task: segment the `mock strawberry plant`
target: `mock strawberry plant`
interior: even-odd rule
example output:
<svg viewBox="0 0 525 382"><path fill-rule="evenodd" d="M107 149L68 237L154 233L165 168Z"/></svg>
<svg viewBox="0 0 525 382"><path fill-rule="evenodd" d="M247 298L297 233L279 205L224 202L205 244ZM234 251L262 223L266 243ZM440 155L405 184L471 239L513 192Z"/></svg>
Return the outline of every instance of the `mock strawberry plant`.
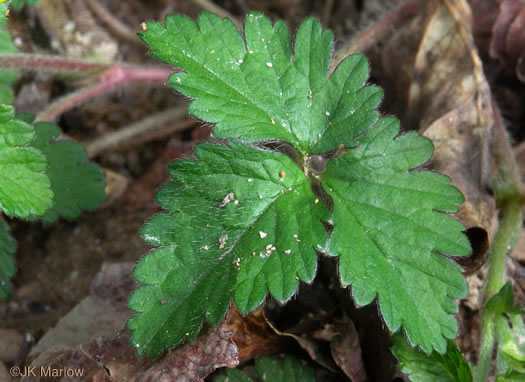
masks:
<svg viewBox="0 0 525 382"><path fill-rule="evenodd" d="M66 139L59 139L62 133L59 127L51 123L33 123L34 117L29 114L15 114L15 110L9 103L13 102L13 91L10 86L18 77L13 70L1 69L0 74L0 300L9 297L12 288L10 280L16 272L14 257L17 242L11 237L8 224L2 219L2 215L31 220L41 219L46 222L55 222L59 217L69 220L77 219L83 210L93 210L106 200L104 171L97 165L87 161L87 156L83 147L76 142ZM10 5L19 8L26 3L35 5L36 0L21 0L12 2L8 1L0 1L0 55L11 54L17 51L6 28Z"/></svg>
<svg viewBox="0 0 525 382"><path fill-rule="evenodd" d="M32 116L16 117L13 106L0 105L0 211L8 216L34 220L38 218L48 222L54 222L60 217L70 220L78 218L82 210L91 210L96 208L107 198L104 191L105 183L104 173L98 165L88 162L85 151L79 144L69 140L56 140L61 133L60 128L50 123L37 123L31 126ZM14 255L16 243L10 235L8 226L0 217L0 298L7 298L11 291L10 279L15 273Z"/></svg>
<svg viewBox="0 0 525 382"><path fill-rule="evenodd" d="M311 17L300 25L292 46L290 32L283 21L272 22L260 13L247 14L242 37L232 22L209 13L202 13L196 23L180 14L166 17L164 25L150 21L141 36L150 47L152 55L182 70L169 78L169 85L191 99L189 114L214 125L213 136L229 140L226 144L203 143L194 148L196 159L176 161L168 167L173 180L157 191L157 200L165 212L150 219L140 231L144 239L157 247L137 264L132 276L142 284L129 299L129 307L138 313L128 321L137 355L157 355L163 350L195 337L204 321L216 326L221 321L232 301L243 314L260 306L268 293L283 304L296 293L299 282L310 282L315 278L318 255L338 257L341 286L348 286L357 305L366 305L376 298L386 325L393 333L403 326L409 341L429 353L447 351L447 340L457 336L455 299L466 297L467 287L459 266L443 255L464 256L471 250L462 225L448 214L456 212L463 197L446 176L419 168L432 157L432 143L414 132L402 134L396 117L380 117L376 109L382 97L382 89L367 85L369 71L367 59L361 54L350 55L330 74L334 36Z"/></svg>

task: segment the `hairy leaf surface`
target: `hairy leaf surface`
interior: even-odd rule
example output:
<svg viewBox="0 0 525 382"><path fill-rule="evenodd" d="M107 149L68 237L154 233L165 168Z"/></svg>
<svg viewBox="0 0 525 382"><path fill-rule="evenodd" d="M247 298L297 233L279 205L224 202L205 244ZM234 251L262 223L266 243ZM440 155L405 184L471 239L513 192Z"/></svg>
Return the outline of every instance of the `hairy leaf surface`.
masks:
<svg viewBox="0 0 525 382"><path fill-rule="evenodd" d="M16 270L13 256L16 250L16 243L9 233L9 227L4 221L0 219L0 299L5 299L11 294L11 285L9 279L14 276Z"/></svg>
<svg viewBox="0 0 525 382"><path fill-rule="evenodd" d="M6 215L26 218L33 215L42 216L52 205L53 195L49 178L45 173L48 164L44 155L37 150L28 146L35 134L33 127L22 121L14 119L14 109L10 106L0 105L0 207Z"/></svg>
<svg viewBox="0 0 525 382"><path fill-rule="evenodd" d="M128 327L133 330L132 341L139 355L149 353L156 356L163 347L172 347L183 338L193 338L201 326L204 317L212 324L217 324L224 315L233 296L240 311L246 313L260 306L268 290L278 301L285 302L295 293L299 280L311 282L315 274L317 265L316 247L324 245L325 236L322 220L327 218L327 209L316 198L305 175L291 159L281 154L262 150L231 141L228 146L209 144L198 145L195 150L198 160L175 161L170 165L169 172L175 181L167 184L158 191L157 200L161 206L170 212L153 217L143 228L141 234L147 242L160 247L143 258L134 270L133 277L145 285L136 290L129 300L130 308L140 313L129 320Z"/></svg>
<svg viewBox="0 0 525 382"><path fill-rule="evenodd" d="M46 213L42 220L50 222L56 221L58 216L71 220L78 218L83 210L94 210L107 199L104 191L105 185L105 176L103 171L97 164L87 161L86 152L82 146L70 140L55 140L61 133L60 128L52 123L38 123L34 125L36 132L36 138L32 141L31 146L39 150L45 154L49 164L46 172L51 181L54 195L53 208Z"/></svg>
<svg viewBox="0 0 525 382"><path fill-rule="evenodd" d="M327 249L330 255L339 256L339 268L342 284L352 286L352 295L358 305L367 305L378 295L379 308L389 329L396 332L403 323L410 341L429 353L434 349L445 353L447 338L455 338L458 326L452 314L458 310L453 299L466 297L467 287L459 266L439 254L466 255L470 252L469 242L462 233L463 225L443 212L455 212L463 197L446 176L427 171L408 171L428 161L432 153L432 143L414 132L395 137L399 132L399 121L394 118L382 118L376 125L359 138L360 146L330 161L322 178L324 187L333 200L333 231Z"/></svg>
<svg viewBox="0 0 525 382"><path fill-rule="evenodd" d="M333 42L332 32L328 30L323 31L318 20L311 18L305 20L298 29L292 51L288 28L283 21L272 22L260 13L251 13L246 16L244 40L231 21L210 13L200 13L197 24L184 16L172 15L165 18L165 25L151 22L147 24L148 29L140 35L151 47L154 56L185 71L171 75L168 83L183 94L195 100L189 106L190 113L207 122L216 123L213 133L218 138L238 138L248 141L274 140L278 139L291 143L300 151L320 153L335 149L341 143L352 145L354 136L364 130L378 118L376 107L382 96L382 89L375 87L363 87L368 77L368 64L364 55L355 55L346 59L328 80Z"/></svg>
<svg viewBox="0 0 525 382"><path fill-rule="evenodd" d="M191 338L197 331L204 316L213 324L222 317L232 296L241 312L249 312L262 302L267 289L278 301L285 301L296 291L296 278L309 282L314 276L316 259L314 247L338 257L342 285L351 285L356 304L369 304L376 296L387 327L396 332L403 325L411 343L430 353L447 351L447 339L455 337L458 328L453 315L458 309L453 299L464 297L468 290L460 268L442 254L460 256L469 254L470 244L462 232L464 227L450 216L464 198L445 175L415 169L430 159L433 148L430 141L413 133L399 135L399 122L394 118L379 118L376 108L383 94L380 88L365 85L368 77L367 59L360 54L348 56L329 77L333 36L311 17L300 25L292 45L289 31L283 22L272 22L258 13L247 14L243 38L231 22L209 13L202 13L196 23L183 16L167 16L164 25L150 22L141 37L151 46L153 55L183 70L170 76L169 84L191 99L189 113L215 125L214 136L251 142L264 141L287 141L294 149L281 150L281 143L271 142L275 150L285 151L290 158L235 142L227 146L201 146L197 153L200 162L182 162L171 166L171 176L177 181L161 189L158 195L161 206L171 212L152 219L143 230L144 238L159 247L140 262L134 275L144 285L131 297L130 307L140 313L129 322L140 354L157 354L161 348L175 345L183 337ZM268 174L257 182L257 177L245 174L245 167L264 164ZM248 182L261 198L242 199ZM220 153L219 165L213 166L211 151ZM334 228L323 231L322 221ZM283 179L271 178L282 172Z"/></svg>

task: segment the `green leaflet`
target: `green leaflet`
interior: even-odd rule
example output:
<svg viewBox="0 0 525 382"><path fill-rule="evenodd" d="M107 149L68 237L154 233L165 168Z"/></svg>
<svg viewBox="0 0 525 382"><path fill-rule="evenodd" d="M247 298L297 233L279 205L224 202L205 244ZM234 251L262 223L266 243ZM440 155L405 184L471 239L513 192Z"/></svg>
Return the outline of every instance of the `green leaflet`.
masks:
<svg viewBox="0 0 525 382"><path fill-rule="evenodd" d="M34 5L38 3L38 0L16 0L8 1L10 0L0 3L0 55L16 53L17 50L11 39L11 35L7 29L7 24L6 13L9 7L19 10L25 5ZM13 104L14 96L11 86L17 79L17 74L15 70L7 69L0 69L0 104Z"/></svg>
<svg viewBox="0 0 525 382"><path fill-rule="evenodd" d="M288 356L282 361L272 357L258 357L255 362L255 367L258 378L257 381L266 382L315 382L316 378L313 370L309 367L304 367L298 360L290 356ZM213 382L255 382L249 377L238 369L226 369L224 374L214 378Z"/></svg>
<svg viewBox="0 0 525 382"><path fill-rule="evenodd" d="M463 198L447 177L428 171L411 171L431 158L433 148L430 141L413 133L398 136L400 123L394 118L378 118L377 106L382 96L381 88L365 85L368 75L368 63L363 55L348 56L328 79L333 40L331 32L322 30L317 20L309 18L298 29L292 49L288 30L283 22L272 22L257 12L246 16L244 40L231 22L203 12L196 23L183 16L167 16L165 25L150 22L141 37L151 46L153 55L183 70L170 76L169 84L193 100L189 107L190 113L206 122L215 123L214 135L221 138L241 139L245 142L286 141L297 151L293 161L281 154L262 151L238 142L232 142L227 150L222 146L201 146L196 153L201 162L187 161L172 165L170 174L177 181L161 189L158 194L159 204L170 213L153 218L143 229L143 236L151 243L160 247L140 261L134 274L135 279L144 284L130 299L130 307L140 313L130 320L129 327L134 330L132 342L140 354L158 354L162 348L177 345L182 337L193 338L205 317L213 325L223 316L232 297L241 312L249 312L262 302L267 289L278 301L285 301L296 291L295 277L309 282L315 273L315 248L339 257L341 282L352 287L352 293L358 305L369 304L377 295L381 311L390 330L396 331L403 325L411 343L430 353L434 349L443 354L447 348L447 339L456 337L457 325L453 316L457 309L454 299L466 296L467 287L460 268L439 253L458 256L467 255L471 249L461 224L446 214L456 212ZM238 171L261 161L261 157L272 158L268 174L287 173L283 180L270 178L250 185L262 198L242 200L236 187L245 187L248 175L239 178ZM311 189L328 193L333 203L329 210L314 194ZM275 200L268 193L279 185L286 191ZM321 221L328 221L335 227L328 238ZM212 167L212 152L220 152L220 164ZM217 208L231 196L238 204ZM292 257L282 256L282 249L290 250ZM217 242L227 238L219 252ZM291 247L299 239L299 248ZM271 252L265 257L266 245Z"/></svg>
<svg viewBox="0 0 525 382"><path fill-rule="evenodd" d="M7 2L0 3L0 22L1 22L5 21L6 17L6 13L8 10L10 4L9 1L5 1Z"/></svg>
<svg viewBox="0 0 525 382"><path fill-rule="evenodd" d="M16 72L14 70L6 69L2 69L0 72L0 104L11 104L14 98L13 92L11 85L17 78ZM7 29L7 21L4 14L7 9L7 5L5 3L0 5L0 55L7 54L16 53L17 50L11 40L11 36Z"/></svg>
<svg viewBox="0 0 525 382"><path fill-rule="evenodd" d="M486 312L497 315L502 314L508 313L513 314L521 314L525 313L525 310L517 304L514 303L514 299L512 289L512 284L508 281L501 289L501 290L490 299L485 306Z"/></svg>
<svg viewBox="0 0 525 382"><path fill-rule="evenodd" d="M41 217L46 221L55 221L58 215L68 219L73 219L78 217L82 209L93 209L106 199L104 191L104 172L95 164L87 162L85 150L79 145L71 141L53 141L61 133L58 127L49 123L41 123L31 126L32 116L24 115L15 116L13 107L0 104L0 211L7 215L25 218ZM14 241L9 235L7 225L0 220L0 298L7 298L10 292L9 278L15 274L15 268L12 256L16 247Z"/></svg>
<svg viewBox="0 0 525 382"><path fill-rule="evenodd" d="M198 160L176 161L170 165L169 172L175 181L167 184L158 191L157 200L161 206L170 212L153 217L143 228L141 233L145 240L154 245L161 246L142 259L133 271L133 277L145 285L136 290L129 300L129 308L141 313L129 319L128 327L133 330L132 341L139 355L149 354L156 355L165 347L172 347L185 338L193 338L199 330L204 317L212 324L217 324L224 315L233 296L240 311L246 314L261 304L268 290L278 301L285 302L295 293L299 280L309 282L313 280L317 265L316 249L324 244L325 236L322 220L327 220L327 209L316 198L305 175L291 159L281 154L262 150L236 142L226 145L200 144L194 149Z"/></svg>
<svg viewBox="0 0 525 382"><path fill-rule="evenodd" d="M52 205L53 195L49 178L45 173L48 164L43 154L35 149L28 146L35 134L33 127L24 122L13 119L15 110L10 106L0 105L0 207L6 215L27 218L33 215L42 216Z"/></svg>
<svg viewBox="0 0 525 382"><path fill-rule="evenodd" d="M516 371L512 371L503 375L499 375L496 379L496 382L525 382L525 374Z"/></svg>
<svg viewBox="0 0 525 382"><path fill-rule="evenodd" d="M412 132L395 138L399 131L399 121L394 118L383 118L360 138L361 146L329 162L325 172L322 176L324 187L334 202L333 222L334 228L327 249L328 253L339 257L339 271L343 284L352 286L352 295L358 305L367 305L379 294L378 301L385 322L391 331L397 331L403 323L409 340L429 354L434 349L442 353L446 351L446 338L455 338L458 326L452 314L458 310L453 299L466 297L467 287L459 266L436 252L456 255L467 255L470 250L469 242L462 233L463 225L443 212L455 212L462 201L462 194L450 184L448 177L428 171L407 171L427 161L432 153L431 141Z"/></svg>
<svg viewBox="0 0 525 382"><path fill-rule="evenodd" d="M236 369L227 369L224 374L219 375L214 378L212 382L254 382L253 379L248 376L240 370Z"/></svg>
<svg viewBox="0 0 525 382"><path fill-rule="evenodd" d="M416 382L468 382L473 380L470 366L464 359L460 351L456 345L448 341L446 352L442 355L434 351L430 356L415 348L412 348L403 335L399 334L393 335L394 345L392 352L400 362L400 366L402 371L407 374L410 380Z"/></svg>
<svg viewBox="0 0 525 382"><path fill-rule="evenodd" d="M25 5L35 5L37 4L39 0L12 0L11 2L11 6L15 9L19 10L20 9Z"/></svg>
<svg viewBox="0 0 525 382"><path fill-rule="evenodd" d="M509 282L502 287L500 291L491 298L487 303L485 307L486 313L494 315L496 334L498 344L497 351L497 363L496 370L498 374L505 374L509 375L513 371L525 373L525 343L523 339L525 338L525 325L523 321L523 314L525 311L522 307L514 303L514 300L511 283Z"/></svg>
<svg viewBox="0 0 525 382"><path fill-rule="evenodd" d="M508 316L502 315L497 316L495 320L497 337L499 345L497 351L497 372L502 373L514 370L525 374L525 326L522 315L516 314L509 314Z"/></svg>
<svg viewBox="0 0 525 382"><path fill-rule="evenodd" d="M143 40L150 45L154 56L184 70L186 73L174 73L169 80L169 84L186 96L195 100L188 106L191 114L207 122L216 123L213 133L218 138L238 138L248 141L274 140L279 139L293 144L299 151L321 153L335 149L338 144L354 145L353 137L371 125L378 117L376 107L382 96L382 89L375 87L363 87L368 77L368 63L363 55L351 56L340 65L332 76L328 79L333 41L332 31L322 31L319 21L310 17L302 23L296 34L293 54L291 49L289 32L284 22L278 21L272 25L271 21L259 13L247 14L245 26L245 42L231 21L210 13L201 13L196 24L185 16L175 15L166 17L164 26L158 23L148 23L146 32L140 33ZM341 132L342 125L346 131Z"/></svg>
<svg viewBox="0 0 525 382"><path fill-rule="evenodd" d="M9 227L4 221L0 219L0 299L5 299L10 295L11 289L11 285L9 279L14 276L16 270L13 256L16 250L16 243L9 233Z"/></svg>
<svg viewBox="0 0 525 382"><path fill-rule="evenodd" d="M42 219L48 222L55 222L58 216L69 220L73 220L79 217L82 210L93 210L106 200L105 187L105 176L103 171L97 164L87 161L87 154L82 146L70 140L55 140L61 133L60 128L52 123L37 123L34 127L36 131L36 137L30 145L44 153L49 163L49 167L46 172L51 181L54 195L53 206Z"/></svg>

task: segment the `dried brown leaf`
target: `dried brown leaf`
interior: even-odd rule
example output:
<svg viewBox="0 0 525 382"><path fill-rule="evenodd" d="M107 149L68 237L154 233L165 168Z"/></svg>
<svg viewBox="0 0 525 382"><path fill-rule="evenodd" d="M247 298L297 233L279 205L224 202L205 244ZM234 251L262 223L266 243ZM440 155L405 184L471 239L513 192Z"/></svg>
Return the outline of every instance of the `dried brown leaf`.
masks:
<svg viewBox="0 0 525 382"><path fill-rule="evenodd" d="M65 377L51 380L56 381L86 381L90 382L115 381L129 382L178 381L201 381L210 373L219 367L236 365L238 361L238 349L231 339L232 333L228 328L220 327L209 331L194 341L172 351L161 359L153 360L146 358L137 361L134 350L130 347L128 333L122 330L130 313L127 308L127 298L135 286L130 274L133 263L104 264L102 271L98 274L91 286L90 295L79 304L42 338L32 351L30 356L33 360L30 366L35 368L38 377L24 377L21 381L46 381L51 379L41 374L42 367L46 370L75 370L82 371L82 377Z"/></svg>
<svg viewBox="0 0 525 382"><path fill-rule="evenodd" d="M16 361L24 341L21 333L14 329L0 329L0 362L11 362Z"/></svg>
<svg viewBox="0 0 525 382"><path fill-rule="evenodd" d="M7 382L11 381L11 377L5 365L0 360L0 380L3 381Z"/></svg>
<svg viewBox="0 0 525 382"><path fill-rule="evenodd" d="M134 264L130 263L103 264L102 269L97 275L92 283L89 296L85 298L72 310L58 322L56 326L48 331L32 349L29 357L33 358L39 354L50 351L54 348L67 349L99 337L110 336L123 328L130 314L126 304L127 298L135 286L134 281L129 277Z"/></svg>
<svg viewBox="0 0 525 382"><path fill-rule="evenodd" d="M331 340L330 345L332 356L336 363L353 382L363 382L367 380L367 376L364 365L357 331L353 323L346 315L344 320L335 323L336 333Z"/></svg>
<svg viewBox="0 0 525 382"><path fill-rule="evenodd" d="M281 331L266 317L267 322L275 333L280 336L293 339L301 348L307 352L311 359L328 370L333 372L337 372L336 364L324 350L324 345L328 339L324 338L321 340L314 338L313 334L302 331L300 335L292 332L293 328L289 331ZM305 321L309 319L304 316ZM300 322L297 326L301 326Z"/></svg>
<svg viewBox="0 0 525 382"><path fill-rule="evenodd" d="M239 361L244 362L260 356L273 354L286 351L290 346L290 342L285 338L278 335L269 324L264 315L262 307L244 316L232 305L222 326L226 330L231 332L233 341L239 349Z"/></svg>
<svg viewBox="0 0 525 382"><path fill-rule="evenodd" d="M430 167L451 177L452 181L464 194L465 200L456 216L465 224L473 245L473 259L485 258L488 247L488 240L493 234L497 224L494 198L487 191L494 176L490 156L491 135L495 117L490 90L484 75L481 61L476 50L472 35L472 21L470 9L466 1L441 0L428 2L411 24L394 37L386 47L383 56L385 71L396 84L397 93L401 101L397 109L401 111L405 126L418 130L433 141L435 148ZM386 64L392 62L401 62L401 68Z"/></svg>
<svg viewBox="0 0 525 382"><path fill-rule="evenodd" d="M519 60L525 58L525 0L502 0L499 6L499 13L492 30L493 32L489 51L491 56L500 60L506 66L512 70L516 69L519 80L525 81L525 72L520 72L517 66Z"/></svg>
<svg viewBox="0 0 525 382"><path fill-rule="evenodd" d="M499 0L469 0L469 3L472 10L474 24L473 25L473 33L476 44L481 53L487 55L492 39L492 29L499 14Z"/></svg>

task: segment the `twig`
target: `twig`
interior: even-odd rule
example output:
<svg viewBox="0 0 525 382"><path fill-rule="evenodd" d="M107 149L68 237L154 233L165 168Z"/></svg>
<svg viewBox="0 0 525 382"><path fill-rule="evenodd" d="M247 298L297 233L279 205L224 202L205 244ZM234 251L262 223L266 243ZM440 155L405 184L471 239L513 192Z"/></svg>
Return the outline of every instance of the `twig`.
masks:
<svg viewBox="0 0 525 382"><path fill-rule="evenodd" d="M206 11L212 12L218 15L223 18L227 18L231 20L235 24L239 30L243 30L243 24L233 15L229 12L215 4L209 0L192 0L192 2L199 6Z"/></svg>
<svg viewBox="0 0 525 382"><path fill-rule="evenodd" d="M396 26L405 22L409 19L413 17L416 13L420 4L420 0L414 0L409 3L401 7L392 13L381 19L367 28L355 38L351 40L337 52L333 61L331 69L331 72L350 54L363 51L371 45L385 36L393 30Z"/></svg>
<svg viewBox="0 0 525 382"><path fill-rule="evenodd" d="M153 114L141 120L124 127L117 131L106 134L90 142L85 145L89 158L92 158L107 150L129 145L133 141L140 137L141 143L182 130L188 127L185 123L175 123L181 118L186 115L186 107L175 107L164 111Z"/></svg>
<svg viewBox="0 0 525 382"><path fill-rule="evenodd" d="M51 104L37 116L35 121L54 121L60 114L92 98L108 92L120 87L133 83L140 83L163 84L174 70L169 68L132 66L124 64L113 64L110 68L98 76L99 82L79 90L59 99Z"/></svg>
<svg viewBox="0 0 525 382"><path fill-rule="evenodd" d="M155 130L151 130L147 135L142 135L132 138L128 141L124 142L120 145L113 148L113 150L117 151L130 148L136 146L144 144L144 143L156 140L170 136L177 132L180 132L189 129L194 126L199 122L194 119L185 119L165 126L159 127Z"/></svg>
<svg viewBox="0 0 525 382"><path fill-rule="evenodd" d="M138 45L143 46L142 42L138 37L135 31L123 23L104 7L96 0L84 0L85 3L93 13L98 18L117 36L128 42Z"/></svg>
<svg viewBox="0 0 525 382"><path fill-rule="evenodd" d="M11 68L21 70L36 70L45 72L60 73L75 73L94 74L108 69L112 65L110 64L87 60L69 58L61 56L30 54L19 53L21 54L8 54L0 56L0 68Z"/></svg>

